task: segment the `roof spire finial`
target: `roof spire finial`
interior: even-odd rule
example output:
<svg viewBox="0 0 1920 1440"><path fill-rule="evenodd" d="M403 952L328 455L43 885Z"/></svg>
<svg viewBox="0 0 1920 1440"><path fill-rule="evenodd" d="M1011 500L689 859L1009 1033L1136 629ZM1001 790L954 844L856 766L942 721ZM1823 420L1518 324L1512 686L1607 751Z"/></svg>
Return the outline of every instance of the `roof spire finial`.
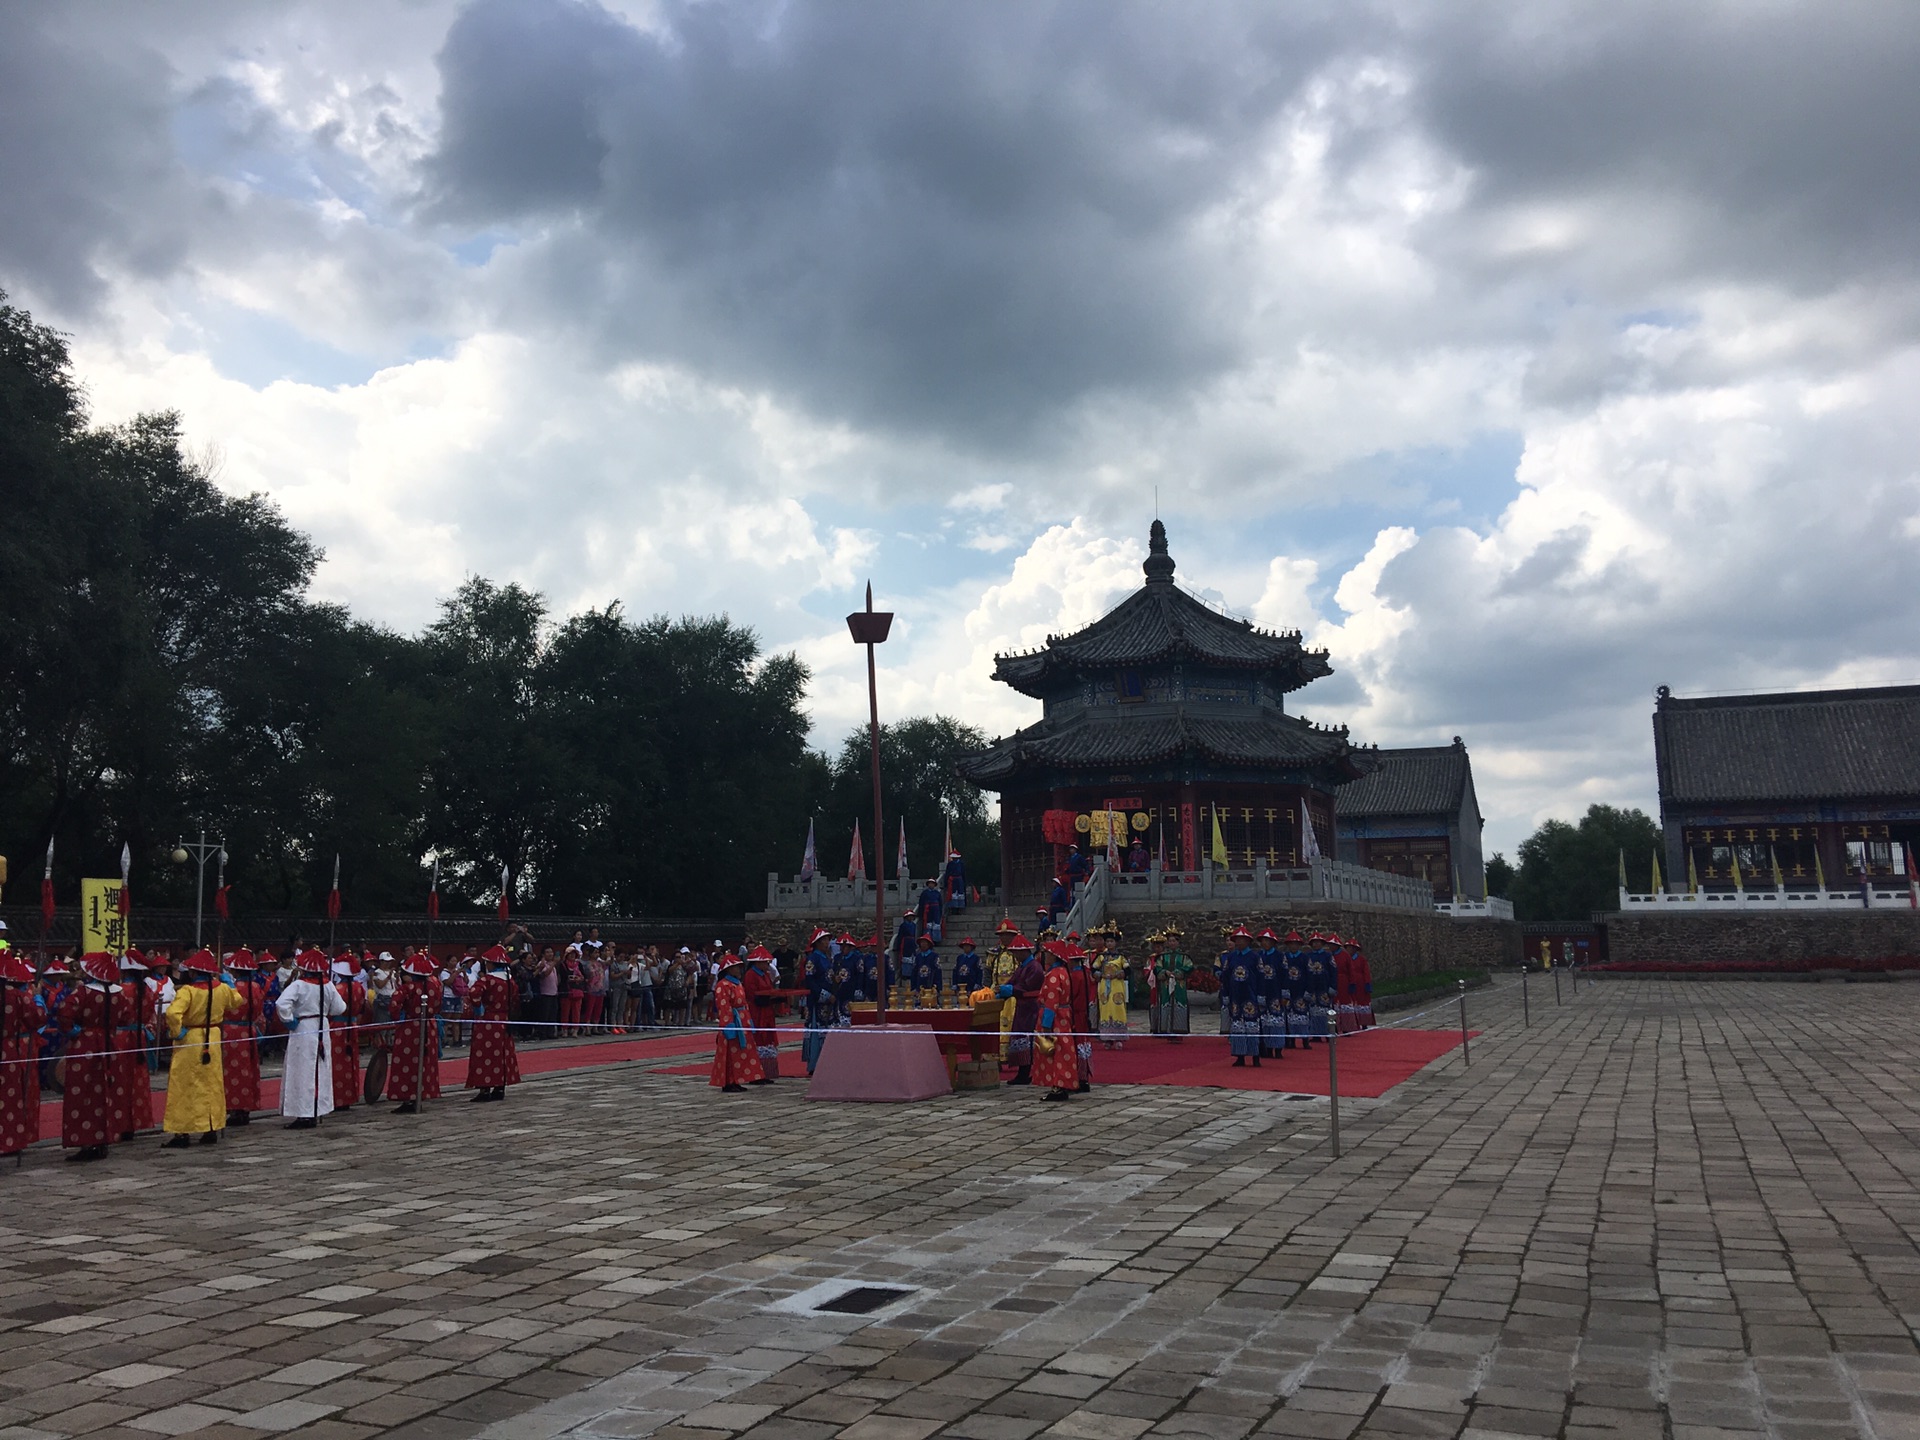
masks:
<svg viewBox="0 0 1920 1440"><path fill-rule="evenodd" d="M1169 555L1166 531L1162 522L1157 518L1153 521L1150 533L1150 554L1143 567L1148 583L1172 584L1176 564Z"/></svg>

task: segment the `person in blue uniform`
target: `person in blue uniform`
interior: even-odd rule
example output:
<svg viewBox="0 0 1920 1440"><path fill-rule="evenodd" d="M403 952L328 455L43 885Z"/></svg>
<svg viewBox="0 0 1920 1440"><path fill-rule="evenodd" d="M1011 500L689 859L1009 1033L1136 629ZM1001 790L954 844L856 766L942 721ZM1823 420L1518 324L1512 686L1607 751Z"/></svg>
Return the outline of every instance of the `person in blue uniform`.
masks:
<svg viewBox="0 0 1920 1440"><path fill-rule="evenodd" d="M924 1009L939 1008L944 992L942 965L931 935L921 935L919 948L914 958L914 970L909 982L915 994L918 1006Z"/></svg>
<svg viewBox="0 0 1920 1440"><path fill-rule="evenodd" d="M1314 931L1309 937L1303 961L1308 999L1307 1013L1308 1023L1307 1034L1313 1038L1324 1038L1331 1033L1326 1014L1333 1003L1334 970L1331 953L1327 948L1325 935Z"/></svg>
<svg viewBox="0 0 1920 1440"><path fill-rule="evenodd" d="M930 879L919 894L917 905L917 917L920 936L931 936L937 940L943 936L943 904L940 891Z"/></svg>
<svg viewBox="0 0 1920 1440"><path fill-rule="evenodd" d="M1288 995L1284 967L1284 955L1277 937L1271 928L1264 928L1257 938L1256 964L1260 985L1260 1051L1263 1056L1281 1058L1286 1044Z"/></svg>
<svg viewBox="0 0 1920 1440"><path fill-rule="evenodd" d="M1072 844L1069 849L1065 864L1065 878L1069 888L1087 879L1091 868L1089 860L1081 851L1077 844Z"/></svg>
<svg viewBox="0 0 1920 1440"><path fill-rule="evenodd" d="M967 886L964 860L959 851L952 851L948 857L943 874L943 886L947 911L958 913L964 910L967 902Z"/></svg>
<svg viewBox="0 0 1920 1440"><path fill-rule="evenodd" d="M1057 876L1049 896L1048 904L1039 912L1043 928L1051 928L1057 925L1061 919L1072 907L1072 898L1065 876Z"/></svg>
<svg viewBox="0 0 1920 1440"><path fill-rule="evenodd" d="M1232 948L1222 954L1219 961L1220 997L1223 1013L1226 1017L1233 1067L1243 1067L1249 1058L1257 1068L1260 1063L1260 1020L1263 1002L1257 969L1258 957L1251 947L1252 935L1243 924L1231 933Z"/></svg>
<svg viewBox="0 0 1920 1440"><path fill-rule="evenodd" d="M1304 943L1299 931L1289 931L1281 959L1281 972L1287 995L1289 1044L1304 1047L1308 1042L1309 1028L1309 998L1307 990Z"/></svg>
<svg viewBox="0 0 1920 1440"><path fill-rule="evenodd" d="M961 939L959 952L955 960L952 975L952 986L958 1000L963 1000L984 985L984 975L982 963L975 951L975 943L971 937Z"/></svg>
<svg viewBox="0 0 1920 1440"><path fill-rule="evenodd" d="M834 977L837 963L832 953L832 941L827 931L817 927L812 933L801 969L801 984L806 993L806 1033L801 1055L808 1074L813 1074L823 1049L826 1032L839 1023L839 1004L835 989Z"/></svg>

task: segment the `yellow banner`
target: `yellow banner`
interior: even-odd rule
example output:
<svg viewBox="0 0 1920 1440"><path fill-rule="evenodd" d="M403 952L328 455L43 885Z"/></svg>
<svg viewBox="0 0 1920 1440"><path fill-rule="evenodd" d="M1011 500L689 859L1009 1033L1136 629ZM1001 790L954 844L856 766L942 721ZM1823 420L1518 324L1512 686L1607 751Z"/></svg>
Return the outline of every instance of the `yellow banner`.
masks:
<svg viewBox="0 0 1920 1440"><path fill-rule="evenodd" d="M122 882L118 879L82 879L82 954L105 951L116 955L124 953L130 944L127 918L118 913Z"/></svg>

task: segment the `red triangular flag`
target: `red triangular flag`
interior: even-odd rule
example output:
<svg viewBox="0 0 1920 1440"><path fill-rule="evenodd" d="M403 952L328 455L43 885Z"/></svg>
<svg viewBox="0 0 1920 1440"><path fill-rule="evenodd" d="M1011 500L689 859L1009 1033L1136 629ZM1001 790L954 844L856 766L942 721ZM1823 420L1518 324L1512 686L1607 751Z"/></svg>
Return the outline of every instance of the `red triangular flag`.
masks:
<svg viewBox="0 0 1920 1440"><path fill-rule="evenodd" d="M510 914L510 900L511 878L508 866L503 865L501 880L502 892L497 908L498 919L503 923L507 922Z"/></svg>
<svg viewBox="0 0 1920 1440"><path fill-rule="evenodd" d="M216 891L214 899L214 908L217 916L223 921L231 919L229 897L232 885L221 885Z"/></svg>
<svg viewBox="0 0 1920 1440"><path fill-rule="evenodd" d="M43 878L40 897L41 912L44 928L50 928L55 914L55 898L54 885L51 878Z"/></svg>
<svg viewBox="0 0 1920 1440"><path fill-rule="evenodd" d="M439 918L440 910L437 890L430 890L427 905L427 914L428 918L437 920Z"/></svg>

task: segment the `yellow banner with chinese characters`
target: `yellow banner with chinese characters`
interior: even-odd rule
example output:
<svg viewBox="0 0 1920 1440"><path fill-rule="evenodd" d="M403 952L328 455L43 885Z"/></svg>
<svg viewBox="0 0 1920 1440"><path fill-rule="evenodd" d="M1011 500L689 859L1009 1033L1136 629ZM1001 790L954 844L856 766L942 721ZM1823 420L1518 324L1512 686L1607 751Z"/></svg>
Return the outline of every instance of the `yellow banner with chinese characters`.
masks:
<svg viewBox="0 0 1920 1440"><path fill-rule="evenodd" d="M119 910L122 882L117 879L82 879L82 953L105 952L118 955L124 953L130 944L127 919Z"/></svg>

